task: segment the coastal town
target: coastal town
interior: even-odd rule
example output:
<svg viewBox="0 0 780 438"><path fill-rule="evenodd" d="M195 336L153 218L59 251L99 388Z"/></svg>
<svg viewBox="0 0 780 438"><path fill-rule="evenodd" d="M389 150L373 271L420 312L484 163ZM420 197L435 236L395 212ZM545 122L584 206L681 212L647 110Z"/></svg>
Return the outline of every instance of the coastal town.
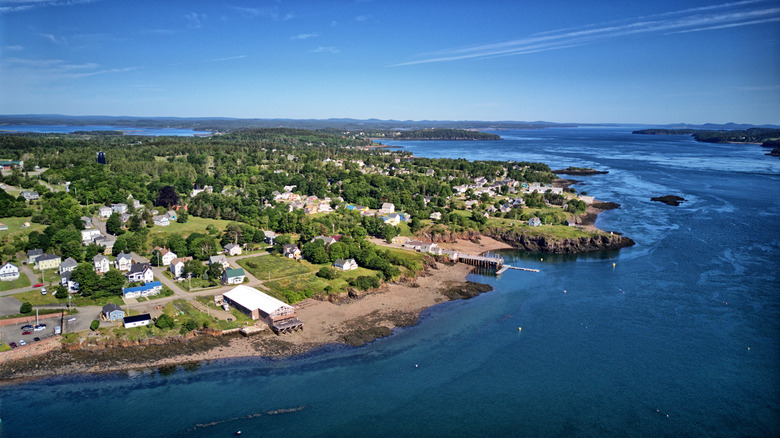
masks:
<svg viewBox="0 0 780 438"><path fill-rule="evenodd" d="M413 316L422 309L446 299L446 289L465 282L465 275L474 266L500 271L504 264L502 257L481 255L485 251L513 247L501 240L501 232L523 233L534 238L567 242L612 236L593 227L586 213L597 201L568 187L571 182L558 179L545 164L424 159L370 145L350 131L335 135L293 130L261 130L200 139L178 140L181 144L158 146L159 138L138 138L132 147L145 148L153 160L125 155L128 138L98 135L60 136L90 151L49 145L49 138L4 135L5 143L24 142L28 147L1 161L4 216L0 221L0 246L4 259L0 271L0 365L62 349L99 349L114 345L137 345L202 336L274 339L298 345L298 351L327 343L359 344L385 334L400 322L381 318L357 335L369 310L381 304ZM269 354L266 350L251 352L240 349L226 355ZM334 318L332 311L363 306ZM251 151L226 147L251 142ZM429 283L424 294L419 283Z"/></svg>

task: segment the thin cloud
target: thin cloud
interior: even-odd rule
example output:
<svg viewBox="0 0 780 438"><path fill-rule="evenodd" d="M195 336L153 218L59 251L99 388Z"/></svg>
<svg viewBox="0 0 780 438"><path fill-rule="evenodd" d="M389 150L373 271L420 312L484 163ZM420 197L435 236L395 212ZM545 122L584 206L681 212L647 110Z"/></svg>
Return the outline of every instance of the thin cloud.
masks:
<svg viewBox="0 0 780 438"><path fill-rule="evenodd" d="M281 14L278 7L258 8L233 6L232 9L242 13L246 16L252 18L256 17L269 18L275 21L287 21L292 19L296 16L292 13Z"/></svg>
<svg viewBox="0 0 780 438"><path fill-rule="evenodd" d="M71 6L75 5L92 3L100 0L3 0L2 4L13 4L13 6L0 6L0 14L19 12L25 11L38 8L49 7Z"/></svg>
<svg viewBox="0 0 780 438"><path fill-rule="evenodd" d="M19 45L11 45L7 46L4 46L3 49L5 51L21 51L24 49L23 46Z"/></svg>
<svg viewBox="0 0 780 438"><path fill-rule="evenodd" d="M304 34L300 34L293 36L289 38L294 41L304 40L312 38L318 37L321 35L318 33L302 33Z"/></svg>
<svg viewBox="0 0 780 438"><path fill-rule="evenodd" d="M311 51L314 53L331 53L335 54L340 52L341 51L335 48L336 47L328 46L321 46Z"/></svg>
<svg viewBox="0 0 780 438"><path fill-rule="evenodd" d="M400 63L392 66L403 66L505 56L513 56L531 53L563 49L575 46L590 44L631 35L648 34L665 34L704 31L780 21L780 8L759 8L743 10L725 10L761 2L753 0L696 8L638 18L631 22L615 23L556 30L519 39L470 47L445 50L429 54L425 59Z"/></svg>
<svg viewBox="0 0 780 438"><path fill-rule="evenodd" d="M228 61L232 60L243 59L247 57L246 55L240 55L236 56L226 57L208 60L205 62L221 62Z"/></svg>
<svg viewBox="0 0 780 438"><path fill-rule="evenodd" d="M188 23L187 27L191 29L197 29L202 27L202 19L205 18L205 15L193 12L189 12L184 16Z"/></svg>
<svg viewBox="0 0 780 438"><path fill-rule="evenodd" d="M360 22L364 22L368 21L371 17L372 16L360 15L355 17L355 21Z"/></svg>
<svg viewBox="0 0 780 438"><path fill-rule="evenodd" d="M60 59L34 59L13 57L3 60L2 67L9 70L15 70L21 75L26 75L33 78L38 78L43 81L50 81L56 79L73 79L92 76L115 73L121 73L139 69L141 67L106 68L96 63L83 63L79 64L69 63Z"/></svg>
<svg viewBox="0 0 780 438"><path fill-rule="evenodd" d="M55 44L59 45L63 45L67 44L67 40L63 37L58 37L53 34L43 33L38 33L38 35L50 41Z"/></svg>

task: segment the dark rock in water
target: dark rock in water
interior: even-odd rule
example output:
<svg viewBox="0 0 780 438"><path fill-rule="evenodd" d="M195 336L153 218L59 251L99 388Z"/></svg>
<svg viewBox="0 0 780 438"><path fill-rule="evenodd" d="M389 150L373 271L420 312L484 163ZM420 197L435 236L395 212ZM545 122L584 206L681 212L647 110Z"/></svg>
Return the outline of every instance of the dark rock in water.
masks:
<svg viewBox="0 0 780 438"><path fill-rule="evenodd" d="M687 201L683 198L678 196L672 195L665 195L667 196L655 197L651 197L651 201L661 202L671 206L679 206L682 202Z"/></svg>
<svg viewBox="0 0 780 438"><path fill-rule="evenodd" d="M486 229L484 233L488 236L506 243L523 251L559 254L571 254L610 250L614 250L635 245L634 241L617 233L605 234L594 236L585 236L577 238L555 239L544 236L529 235L523 234L522 230L498 230Z"/></svg>
<svg viewBox="0 0 780 438"><path fill-rule="evenodd" d="M574 175L585 176L601 174L608 174L608 171L600 171L595 169L587 168L569 167L565 169L555 170L551 171L556 174Z"/></svg>
<svg viewBox="0 0 780 438"><path fill-rule="evenodd" d="M465 283L454 285L441 292L451 300L472 298L482 293L493 290L492 286L485 284L468 281Z"/></svg>

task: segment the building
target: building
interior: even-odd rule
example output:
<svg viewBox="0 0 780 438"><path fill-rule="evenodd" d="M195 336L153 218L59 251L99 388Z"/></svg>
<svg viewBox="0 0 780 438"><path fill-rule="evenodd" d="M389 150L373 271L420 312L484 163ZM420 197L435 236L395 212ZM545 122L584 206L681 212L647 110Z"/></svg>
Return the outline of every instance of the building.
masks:
<svg viewBox="0 0 780 438"><path fill-rule="evenodd" d="M60 274L61 274L65 272L71 272L78 266L78 262L74 259L72 257L68 257L68 258L60 263L60 268L59 266Z"/></svg>
<svg viewBox="0 0 780 438"><path fill-rule="evenodd" d="M101 236L101 231L95 228L87 229L81 231L82 243L86 245L94 241L95 238Z"/></svg>
<svg viewBox="0 0 780 438"><path fill-rule="evenodd" d="M111 205L112 212L118 213L121 214L127 213L128 209L128 208L127 204L123 203L115 203Z"/></svg>
<svg viewBox="0 0 780 438"><path fill-rule="evenodd" d="M72 271L61 272L61 279L60 284L65 287L66 287L69 293L74 293L78 292L79 288L79 284L71 279Z"/></svg>
<svg viewBox="0 0 780 438"><path fill-rule="evenodd" d="M245 273L243 269L244 268L240 268L234 269L229 268L224 271L222 278L222 282L225 284L239 284L243 282L245 277Z"/></svg>
<svg viewBox="0 0 780 438"><path fill-rule="evenodd" d="M94 243L104 248L104 253L109 254L113 253L113 246L117 240L114 238L101 235L101 236L95 238Z"/></svg>
<svg viewBox="0 0 780 438"><path fill-rule="evenodd" d="M102 164L106 164L106 161L104 152L100 151L98 152L97 153L97 163Z"/></svg>
<svg viewBox="0 0 780 438"><path fill-rule="evenodd" d="M274 240L277 236L276 232L270 231L264 231L264 240L266 244L272 245L274 244Z"/></svg>
<svg viewBox="0 0 780 438"><path fill-rule="evenodd" d="M176 211L172 210L168 210L166 213L167 218L168 216L169 221L177 221L178 216Z"/></svg>
<svg viewBox="0 0 780 438"><path fill-rule="evenodd" d="M165 248L160 248L156 248L160 253L160 258L159 262L160 266L169 266L172 260L177 259L177 254Z"/></svg>
<svg viewBox="0 0 780 438"><path fill-rule="evenodd" d="M323 243L325 247L327 247L334 243L338 241L336 238L327 236L317 236L310 241L313 242L317 240L322 240Z"/></svg>
<svg viewBox="0 0 780 438"><path fill-rule="evenodd" d="M337 259L334 263L334 267L343 271L358 269L358 263L353 259Z"/></svg>
<svg viewBox="0 0 780 438"><path fill-rule="evenodd" d="M40 197L37 191L23 191L19 194L24 197L26 201L38 200Z"/></svg>
<svg viewBox="0 0 780 438"><path fill-rule="evenodd" d="M82 216L80 219L84 224L85 229L89 229L93 227L92 220L92 219L86 216Z"/></svg>
<svg viewBox="0 0 780 438"><path fill-rule="evenodd" d="M254 288L243 285L239 285L230 291L225 293L223 297L226 302L254 320L262 320L268 324L275 332L279 333L302 328L303 324L297 319L295 308Z"/></svg>
<svg viewBox="0 0 780 438"><path fill-rule="evenodd" d="M99 217L102 219L108 219L114 211L110 208L112 207L103 206L99 208Z"/></svg>
<svg viewBox="0 0 780 438"><path fill-rule="evenodd" d="M15 265L9 262L8 262L0 267L0 281L10 281L15 280L19 278L20 274L19 268Z"/></svg>
<svg viewBox="0 0 780 438"><path fill-rule="evenodd" d="M154 225L159 226L169 226L170 222L169 218L166 213L166 215L158 215L153 217L153 221Z"/></svg>
<svg viewBox="0 0 780 438"><path fill-rule="evenodd" d="M117 304L111 303L103 306L101 313L104 319L109 320L107 321L122 320L125 316L125 312Z"/></svg>
<svg viewBox="0 0 780 438"><path fill-rule="evenodd" d="M224 246L224 248L227 254L231 256L236 256L241 254L242 250L240 246L236 244L231 243Z"/></svg>
<svg viewBox="0 0 780 438"><path fill-rule="evenodd" d="M130 270L127 276L129 282L144 282L146 283L154 281L153 275L153 271L148 263L135 263L131 265Z"/></svg>
<svg viewBox="0 0 780 438"><path fill-rule="evenodd" d="M8 225L4 223L0 223L0 231L8 231Z"/></svg>
<svg viewBox="0 0 780 438"><path fill-rule="evenodd" d="M128 316L123 318L123 323L125 328L130 328L142 326L151 325L152 322L150 314L142 314L140 315L132 316Z"/></svg>
<svg viewBox="0 0 780 438"><path fill-rule="evenodd" d="M153 281L145 284L141 286L131 287L126 287L122 289L123 298L132 298L145 297L159 294L162 290L162 283L159 281Z"/></svg>
<svg viewBox="0 0 780 438"><path fill-rule="evenodd" d="M533 227L537 227L541 225L542 224L540 219L537 217L532 217L528 222L529 225Z"/></svg>
<svg viewBox="0 0 780 438"><path fill-rule="evenodd" d="M400 224L400 217L398 214L392 213L381 217L385 224L393 226L396 226Z"/></svg>
<svg viewBox="0 0 780 438"><path fill-rule="evenodd" d="M383 203L381 207L378 211L377 214L379 215L383 215L393 213L395 212L395 207L393 203Z"/></svg>
<svg viewBox="0 0 780 438"><path fill-rule="evenodd" d="M44 254L36 259L35 268L41 270L59 269L61 261L61 257L54 254Z"/></svg>
<svg viewBox="0 0 780 438"><path fill-rule="evenodd" d="M292 258L298 261L302 257L300 249L294 244L286 244L282 246L283 250L283 255L288 258Z"/></svg>
<svg viewBox="0 0 780 438"><path fill-rule="evenodd" d="M33 249L27 251L27 264L29 265L34 264L38 257L42 256L44 254L43 253L42 249Z"/></svg>
<svg viewBox="0 0 780 438"><path fill-rule="evenodd" d="M120 252L116 257L114 264L116 269L123 272L130 271L133 263L132 256L129 254L125 254L124 252Z"/></svg>
<svg viewBox="0 0 780 438"><path fill-rule="evenodd" d="M172 260L169 266L171 272L174 278L178 279L182 277L184 272L184 264L188 261L193 259L190 257L184 257L182 258L177 258Z"/></svg>
<svg viewBox="0 0 780 438"><path fill-rule="evenodd" d="M225 255L216 255L214 256L210 256L209 259L209 265L219 264L220 265L225 269L231 268L227 260Z"/></svg>
<svg viewBox="0 0 780 438"><path fill-rule="evenodd" d="M441 220L442 216L443 215L439 212L434 212L430 214L429 218L433 220Z"/></svg>
<svg viewBox="0 0 780 438"><path fill-rule="evenodd" d="M110 267L110 263L108 258L101 254L98 254L93 257L94 270L98 273L104 273L109 271Z"/></svg>

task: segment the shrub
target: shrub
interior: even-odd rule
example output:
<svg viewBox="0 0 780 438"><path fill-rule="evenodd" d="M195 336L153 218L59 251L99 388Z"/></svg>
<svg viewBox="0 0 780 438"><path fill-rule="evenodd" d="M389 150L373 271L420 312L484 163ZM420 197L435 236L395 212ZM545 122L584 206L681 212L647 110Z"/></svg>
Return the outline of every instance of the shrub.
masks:
<svg viewBox="0 0 780 438"><path fill-rule="evenodd" d="M100 325L100 321L98 320L93 320L90 325L90 329L93 331L97 330L98 329Z"/></svg>
<svg viewBox="0 0 780 438"><path fill-rule="evenodd" d="M334 268L328 267L323 267L317 272L317 276L325 279L330 280L337 278L338 274L338 273Z"/></svg>
<svg viewBox="0 0 780 438"><path fill-rule="evenodd" d="M24 302L20 307L20 313L24 314L31 313L32 311L32 305L28 302Z"/></svg>

